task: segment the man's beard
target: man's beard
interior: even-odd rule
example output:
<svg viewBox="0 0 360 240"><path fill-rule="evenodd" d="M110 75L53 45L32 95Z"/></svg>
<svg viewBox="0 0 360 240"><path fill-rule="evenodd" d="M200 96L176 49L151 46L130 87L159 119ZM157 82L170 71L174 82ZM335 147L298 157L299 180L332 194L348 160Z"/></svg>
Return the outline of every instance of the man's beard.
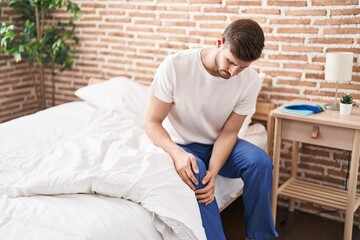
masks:
<svg viewBox="0 0 360 240"><path fill-rule="evenodd" d="M218 72L221 78L228 79L232 76L231 75L228 71L224 70L218 70Z"/></svg>
<svg viewBox="0 0 360 240"><path fill-rule="evenodd" d="M219 53L218 51L215 57L215 63L216 71L219 77L226 79L228 79L232 76L231 75L228 71L221 69L220 68L218 63Z"/></svg>

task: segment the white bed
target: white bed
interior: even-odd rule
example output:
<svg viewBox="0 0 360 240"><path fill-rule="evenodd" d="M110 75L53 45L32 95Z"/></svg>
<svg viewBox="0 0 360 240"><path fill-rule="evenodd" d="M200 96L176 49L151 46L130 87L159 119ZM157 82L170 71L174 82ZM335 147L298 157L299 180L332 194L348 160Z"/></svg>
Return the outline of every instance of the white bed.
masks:
<svg viewBox="0 0 360 240"><path fill-rule="evenodd" d="M24 117L0 124L0 239L18 240L69 239L206 239L193 192L181 181L173 167L171 158L160 149L152 145L145 133L142 125L147 104L147 87L123 78L116 78L101 84L87 87L75 92L83 101L71 102ZM243 188L241 179L229 179L218 177L216 185L216 196L220 209ZM265 149L267 134L265 128L259 124L248 126L248 122L238 135Z"/></svg>

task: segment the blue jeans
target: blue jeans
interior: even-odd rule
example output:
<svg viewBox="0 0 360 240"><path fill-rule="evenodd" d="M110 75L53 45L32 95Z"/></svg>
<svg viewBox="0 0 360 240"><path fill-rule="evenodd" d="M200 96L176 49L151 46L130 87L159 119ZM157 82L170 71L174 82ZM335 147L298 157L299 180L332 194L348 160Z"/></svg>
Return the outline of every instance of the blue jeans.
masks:
<svg viewBox="0 0 360 240"><path fill-rule="evenodd" d="M244 216L247 237L251 239L269 239L278 236L274 224L270 203L270 198L272 186L272 171L273 167L272 162L268 155L260 148L242 139L238 139L228 159L220 170L219 175L230 178L242 178L244 182L243 194ZM218 206L215 199L211 204L207 205L199 203L199 207L205 232L208 240L217 240L226 239L223 230ZM208 168L213 146L205 144L192 143L187 145L178 145L186 151L194 155L199 169L199 174L195 174L199 183L195 189L203 188L201 181L205 175Z"/></svg>

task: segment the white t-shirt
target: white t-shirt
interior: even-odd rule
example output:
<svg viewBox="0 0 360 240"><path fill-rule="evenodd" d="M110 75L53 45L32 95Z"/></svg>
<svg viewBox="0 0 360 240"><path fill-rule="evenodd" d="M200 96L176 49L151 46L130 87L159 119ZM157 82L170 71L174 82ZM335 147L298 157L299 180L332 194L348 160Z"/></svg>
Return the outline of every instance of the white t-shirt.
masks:
<svg viewBox="0 0 360 240"><path fill-rule="evenodd" d="M176 53L165 58L158 69L149 91L156 97L165 102L173 104L167 117L163 123L164 128L167 130L173 141L179 144L187 144L195 142L205 144L213 144L219 135L224 124L229 116L233 111L240 115L252 115L255 111L257 97L261 87L261 82L257 72L251 68L247 68L237 75L228 79L213 76L207 72L201 61L200 55L201 49L190 49Z"/></svg>

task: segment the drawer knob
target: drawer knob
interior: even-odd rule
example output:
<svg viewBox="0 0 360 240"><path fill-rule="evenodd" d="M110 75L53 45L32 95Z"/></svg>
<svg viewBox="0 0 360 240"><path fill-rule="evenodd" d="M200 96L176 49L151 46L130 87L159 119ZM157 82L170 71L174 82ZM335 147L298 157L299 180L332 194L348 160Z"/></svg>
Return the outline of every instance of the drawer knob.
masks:
<svg viewBox="0 0 360 240"><path fill-rule="evenodd" d="M311 134L311 138L317 139L316 138L318 137L320 130L321 129L317 126L314 126L312 131Z"/></svg>

